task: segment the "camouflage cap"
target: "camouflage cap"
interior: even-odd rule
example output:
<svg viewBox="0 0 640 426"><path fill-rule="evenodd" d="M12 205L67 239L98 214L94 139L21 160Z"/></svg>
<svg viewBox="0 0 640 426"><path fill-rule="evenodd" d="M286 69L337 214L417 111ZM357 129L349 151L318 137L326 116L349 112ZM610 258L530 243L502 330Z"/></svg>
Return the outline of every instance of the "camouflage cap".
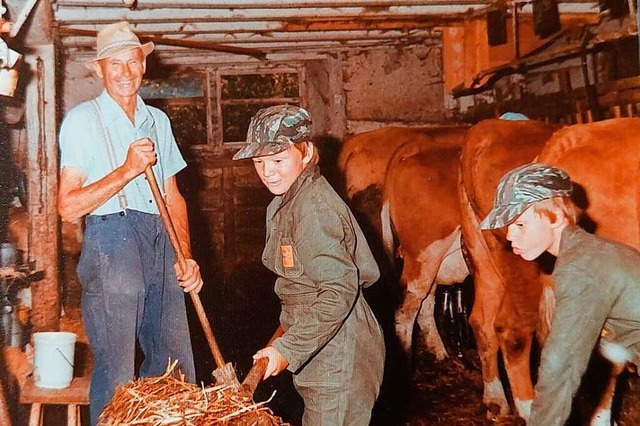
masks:
<svg viewBox="0 0 640 426"><path fill-rule="evenodd" d="M311 120L308 112L303 108L292 105L276 105L259 110L251 119L247 134L246 145L233 156L233 160L243 159L274 154L284 151L296 143L310 140L311 132Z"/></svg>
<svg viewBox="0 0 640 426"><path fill-rule="evenodd" d="M564 170L541 163L532 163L515 168L503 176L498 186L493 208L480 225L480 229L494 229L506 226L515 220L529 207L536 202L556 197L571 196L573 188L570 178Z"/></svg>

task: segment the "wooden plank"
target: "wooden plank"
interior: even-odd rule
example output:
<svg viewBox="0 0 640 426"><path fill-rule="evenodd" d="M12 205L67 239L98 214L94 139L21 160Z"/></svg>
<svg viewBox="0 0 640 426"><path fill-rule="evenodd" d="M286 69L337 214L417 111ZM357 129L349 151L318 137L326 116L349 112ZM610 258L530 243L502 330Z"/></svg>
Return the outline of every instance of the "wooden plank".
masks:
<svg viewBox="0 0 640 426"><path fill-rule="evenodd" d="M29 377L20 391L20 403L27 403L54 404L60 404L64 405L71 404L85 405L89 404L89 399L90 377L86 376L82 377L75 377L67 388L59 389L54 389L40 388L36 386L33 377Z"/></svg>

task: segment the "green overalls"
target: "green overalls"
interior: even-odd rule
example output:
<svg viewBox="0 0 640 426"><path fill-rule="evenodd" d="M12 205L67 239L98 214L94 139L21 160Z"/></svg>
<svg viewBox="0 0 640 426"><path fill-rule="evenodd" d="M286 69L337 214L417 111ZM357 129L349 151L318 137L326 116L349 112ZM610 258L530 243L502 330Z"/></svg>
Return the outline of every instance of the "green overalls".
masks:
<svg viewBox="0 0 640 426"><path fill-rule="evenodd" d="M594 348L600 338L603 327L607 335L601 339L622 345L634 355L633 363L637 365L640 357L640 253L631 247L590 234L576 226L568 226L562 232L560 248L554 271L556 306L551 330L542 352L535 398L532 405L531 415L527 425L532 426L563 426L571 411L572 401Z"/></svg>
<svg viewBox="0 0 640 426"><path fill-rule="evenodd" d="M303 425L368 425L382 379L385 350L381 329L362 294L362 288L372 284L379 278L379 270L361 230L347 206L321 175L317 166L309 164L284 196L276 196L267 209L267 237L262 259L265 266L278 275L274 290L282 302L280 321L285 331L284 335L273 344L290 363L288 368L293 374L295 387L305 401Z"/></svg>

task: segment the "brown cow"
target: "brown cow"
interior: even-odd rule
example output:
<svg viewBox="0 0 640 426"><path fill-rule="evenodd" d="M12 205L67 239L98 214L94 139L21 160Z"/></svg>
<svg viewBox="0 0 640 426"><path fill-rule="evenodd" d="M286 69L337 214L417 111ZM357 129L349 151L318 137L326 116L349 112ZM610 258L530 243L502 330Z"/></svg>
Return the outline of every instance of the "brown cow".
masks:
<svg viewBox="0 0 640 426"><path fill-rule="evenodd" d="M400 146L417 138L428 137L434 140L447 140L449 136L449 129L457 129L457 127L446 127L420 128L387 127L358 134L351 137L344 142L337 161L338 168L343 177L345 194L352 209L359 213L375 231L380 237L380 212L382 196L382 187L384 182L387 165L394 153Z"/></svg>
<svg viewBox="0 0 640 426"><path fill-rule="evenodd" d="M382 189L387 165L394 152L399 146L412 140L420 135L419 130L395 127L388 127L354 135L345 141L340 151L337 161L338 169L343 178L343 194L359 223L381 269L383 280L387 279L394 280L396 276L395 265L384 253L381 231L380 214L382 203Z"/></svg>
<svg viewBox="0 0 640 426"><path fill-rule="evenodd" d="M347 139L342 146L338 159L338 167L344 178L345 195L350 201L357 196L368 189L376 187L380 195L387 165L395 150L401 145L413 139L421 131L400 127L386 127L381 129L373 130L355 135Z"/></svg>
<svg viewBox="0 0 640 426"><path fill-rule="evenodd" d="M411 349L411 331L420 307L428 293L432 296L424 303L425 309L420 312L419 321L429 350L440 360L446 356L443 343L436 331L433 316L433 283L440 268L449 264L443 260L446 253L440 253L441 239L454 232L460 220L452 220L441 214L447 208L439 207L439 198L451 200L451 194L455 194L455 185L442 187L429 185L428 176L423 174L424 179L390 179L394 187L386 192L394 198L394 219L400 233L395 236L400 242L399 254L405 258L401 289L405 295L403 305L396 313L396 330L404 350L408 355ZM350 206L369 231L367 236L373 247L382 248L381 239L382 227L381 218L383 185L388 164L394 156L399 164L392 167L394 175L400 174L401 165L405 159L419 152L422 147L436 147L447 151L450 159L456 158L453 151L458 150L467 127L443 127L439 128L404 128L390 127L359 134L346 141L339 156L338 165L344 177L344 185ZM459 208L456 203L449 203L451 216L459 218ZM420 163L412 159L406 162L416 170L420 169ZM457 165L445 177L454 179L457 175ZM387 209L382 216L388 222L391 203L387 203ZM437 168L432 162L427 161L430 170L425 173L434 173ZM398 196L404 187L404 193L411 196L409 201ZM459 244L459 239L449 235L449 244ZM463 272L455 272L463 278L468 271L465 264ZM421 211L415 208L424 204L431 206ZM443 279L443 269L438 277L443 283L452 281ZM418 285L415 280L421 275L425 281ZM447 196L442 197L442 188L448 188ZM435 243L430 254L428 246ZM385 265L385 259L378 257L379 261ZM387 230L387 239L393 238ZM452 152L447 149L448 145L452 146ZM434 189L433 195L428 193Z"/></svg>
<svg viewBox="0 0 640 426"><path fill-rule="evenodd" d="M381 217L383 239L388 253L392 252L394 239L398 242L397 255L403 259L403 265L400 284L404 294L402 304L395 312L395 326L398 339L405 352L410 355L414 323L417 318L427 349L439 360L445 359L447 353L436 327L434 318L435 296L435 284L451 284L463 282L469 272L461 252L460 233L460 207L457 195L457 186L460 154L466 128L449 128L418 135L398 148L388 164L384 184Z"/></svg>
<svg viewBox="0 0 640 426"><path fill-rule="evenodd" d="M546 140L551 136L553 129L543 123L534 121L511 121L494 119L482 121L468 131L461 161L461 179L460 198L462 209L462 233L473 263L474 273L475 298L470 320L475 336L481 361L484 386L483 402L488 408L487 417L508 415L510 410L499 375L498 366L498 351L501 350L515 405L520 416L527 419L533 394L529 363L532 339L538 323L538 305L542 290L540 271L536 263L527 262L513 254L503 232L479 232L479 223L491 209L497 184L504 173L517 166L530 162L541 150Z"/></svg>

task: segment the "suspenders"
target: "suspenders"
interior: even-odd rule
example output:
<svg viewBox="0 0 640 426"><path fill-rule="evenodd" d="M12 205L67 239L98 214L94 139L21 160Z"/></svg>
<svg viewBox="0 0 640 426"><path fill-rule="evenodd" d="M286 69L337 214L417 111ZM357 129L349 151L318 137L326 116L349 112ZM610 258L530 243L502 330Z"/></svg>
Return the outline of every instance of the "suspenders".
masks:
<svg viewBox="0 0 640 426"><path fill-rule="evenodd" d="M107 128L106 127L101 109L96 99L92 99L91 103L98 118L103 135L107 148L110 163L113 171L117 168L114 147ZM117 193L117 197L119 205L122 210L126 215L126 210L128 206L127 199L123 189ZM151 128L153 139L157 141L157 135L155 126L153 123Z"/></svg>
<svg viewBox="0 0 640 426"><path fill-rule="evenodd" d="M109 159L111 164L112 170L115 170L117 166L116 165L115 154L113 144L109 135L107 128L106 128L101 110L97 100L93 99L91 103L98 117L101 127L103 135L107 148ZM126 212L127 206L127 200L123 189L117 193L118 202L122 211Z"/></svg>

